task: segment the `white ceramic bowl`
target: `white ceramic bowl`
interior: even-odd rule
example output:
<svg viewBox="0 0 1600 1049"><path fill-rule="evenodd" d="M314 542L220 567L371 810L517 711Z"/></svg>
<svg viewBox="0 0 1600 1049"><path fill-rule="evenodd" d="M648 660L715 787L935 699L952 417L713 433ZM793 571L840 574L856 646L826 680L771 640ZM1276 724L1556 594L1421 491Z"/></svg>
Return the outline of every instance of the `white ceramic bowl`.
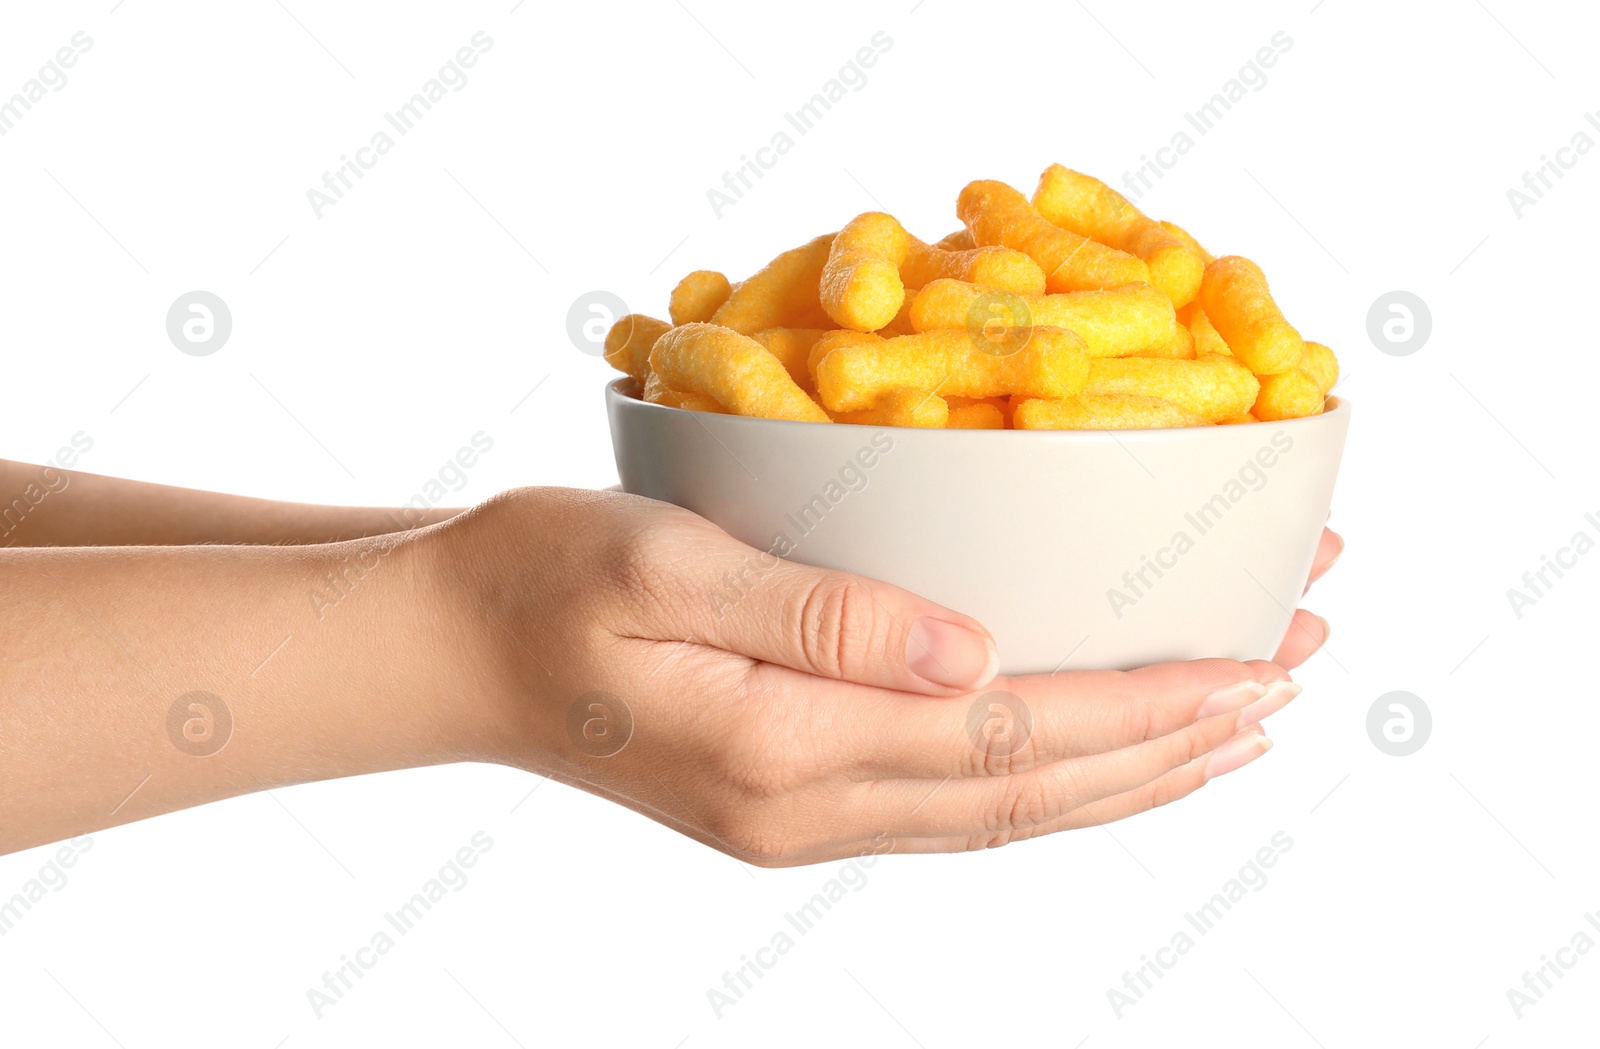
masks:
<svg viewBox="0 0 1600 1049"><path fill-rule="evenodd" d="M1091 432L939 430L776 421L687 411L639 401L632 379L609 384L605 397L623 490L687 507L751 546L794 560L888 581L979 619L995 635L1006 674L1133 666L1203 657L1270 658L1280 643L1307 579L1321 530L1327 518L1351 409L1336 398L1320 416L1283 422L1143 431Z"/></svg>

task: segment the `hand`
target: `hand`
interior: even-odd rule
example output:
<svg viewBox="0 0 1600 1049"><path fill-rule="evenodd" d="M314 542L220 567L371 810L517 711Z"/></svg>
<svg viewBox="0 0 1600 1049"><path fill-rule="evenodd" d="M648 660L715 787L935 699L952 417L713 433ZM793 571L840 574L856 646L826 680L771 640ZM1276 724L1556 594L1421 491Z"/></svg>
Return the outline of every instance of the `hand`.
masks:
<svg viewBox="0 0 1600 1049"><path fill-rule="evenodd" d="M1273 661L1289 671L1299 666L1326 643L1331 628L1326 620L1305 610L1296 610L1282 643ZM1326 528L1322 532L1307 585L1306 591L1332 567L1344 550L1344 540L1337 534Z"/></svg>
<svg viewBox="0 0 1600 1049"><path fill-rule="evenodd" d="M461 585L473 649L491 687L498 760L552 776L623 804L740 859L766 866L805 864L872 851L947 851L991 847L1053 831L1113 821L1180 798L1269 748L1257 725L1300 691L1276 663L1205 660L1135 670L996 678L997 650L980 623L890 585L768 557L681 508L621 494L527 488L506 494L430 533L436 570ZM1297 662L1315 649L1315 639L1290 640L1281 658ZM1006 703L1031 713L1031 732L1002 717ZM1314 636L1322 622L1314 618L1295 629Z"/></svg>

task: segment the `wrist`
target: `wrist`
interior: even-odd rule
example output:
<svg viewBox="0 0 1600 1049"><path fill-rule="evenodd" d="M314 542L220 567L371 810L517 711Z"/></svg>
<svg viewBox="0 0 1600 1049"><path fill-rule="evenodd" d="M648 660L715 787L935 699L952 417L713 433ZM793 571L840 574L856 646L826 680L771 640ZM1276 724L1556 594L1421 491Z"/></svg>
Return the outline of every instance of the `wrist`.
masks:
<svg viewBox="0 0 1600 1049"><path fill-rule="evenodd" d="M507 599L507 590L520 594L524 588L503 560L493 505L473 509L448 521L398 536L378 537L367 542L397 544L403 569L392 574L393 601L408 603L410 620L421 638L413 657L418 665L418 701L431 706L437 714L431 729L443 760L485 761L548 772L535 731L542 683L526 676L527 642L521 637L523 610Z"/></svg>

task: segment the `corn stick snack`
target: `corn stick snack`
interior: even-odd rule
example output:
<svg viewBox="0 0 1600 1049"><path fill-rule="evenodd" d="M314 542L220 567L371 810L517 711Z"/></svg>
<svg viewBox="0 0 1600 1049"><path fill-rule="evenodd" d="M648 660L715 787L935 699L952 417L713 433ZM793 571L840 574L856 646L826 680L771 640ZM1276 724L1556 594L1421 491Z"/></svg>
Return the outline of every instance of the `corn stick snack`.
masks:
<svg viewBox="0 0 1600 1049"><path fill-rule="evenodd" d="M1140 351L1129 356L1154 357L1172 359L1182 359L1191 360L1197 357L1195 338L1186 326L1179 323L1174 325L1171 336L1167 342L1159 346Z"/></svg>
<svg viewBox="0 0 1600 1049"><path fill-rule="evenodd" d="M1174 223L1164 220L1159 223L1167 232L1181 241L1201 259L1203 265L1209 265L1216 257L1208 252L1188 231Z"/></svg>
<svg viewBox="0 0 1600 1049"><path fill-rule="evenodd" d="M1261 421L1276 421L1319 414L1323 409L1324 398L1315 381L1303 371L1297 368L1289 371L1266 376L1260 378L1260 392L1249 413Z"/></svg>
<svg viewBox="0 0 1600 1049"><path fill-rule="evenodd" d="M647 402L692 410L718 413L722 413L723 409L715 400L702 394L682 393L672 390L665 386L658 374L652 371L644 384L643 397Z"/></svg>
<svg viewBox="0 0 1600 1049"><path fill-rule="evenodd" d="M1211 324L1198 302L1193 302L1180 313L1180 322L1186 323L1194 340L1196 356L1218 355L1223 356L1232 356L1231 352L1226 343Z"/></svg>
<svg viewBox="0 0 1600 1049"><path fill-rule="evenodd" d="M939 279L917 292L911 306L911 324L917 332L959 328L980 329L993 321L1009 327L1044 325L1070 329L1082 336L1091 354L1098 357L1130 355L1167 346L1175 337L1176 316L1169 300L1149 284L1133 284L1115 289L1031 296L998 294L971 283Z"/></svg>
<svg viewBox="0 0 1600 1049"><path fill-rule="evenodd" d="M852 412L830 413L835 422L852 424L930 428L942 428L946 426L951 415L947 402L932 391L907 388L897 388L887 392L872 408Z"/></svg>
<svg viewBox="0 0 1600 1049"><path fill-rule="evenodd" d="M913 333L909 318L910 303L911 295L907 293L900 309L889 323L876 330L876 334L886 337Z"/></svg>
<svg viewBox="0 0 1600 1049"><path fill-rule="evenodd" d="M836 347L819 360L816 373L819 396L830 411L852 411L873 406L887 391L901 387L934 390L942 395L983 398L1010 393L1059 398L1081 391L1089 373L1089 357L1079 336L1056 328L1035 327L1023 348L1004 357L977 349L964 331L940 331L893 338L877 343L854 343Z"/></svg>
<svg viewBox="0 0 1600 1049"><path fill-rule="evenodd" d="M1046 274L1047 292L1060 292L1112 288L1151 280L1148 268L1140 258L1067 231L1046 220L1016 189L997 181L975 181L962 190L958 202L958 215L971 231L977 246L998 245L1017 249L1033 257Z"/></svg>
<svg viewBox="0 0 1600 1049"><path fill-rule="evenodd" d="M1144 259L1150 271L1150 282L1164 293L1176 307L1188 304L1198 292L1205 263L1197 249L1142 213L1122 195L1099 180L1055 164L1044 170L1032 202L1041 215L1055 225Z"/></svg>
<svg viewBox="0 0 1600 1049"><path fill-rule="evenodd" d="M995 409L1001 421L1000 428L1011 428L1013 401L1021 401L1020 397L1007 395L983 398L947 397L952 415L976 405L989 405ZM990 428L965 426L961 428Z"/></svg>
<svg viewBox="0 0 1600 1049"><path fill-rule="evenodd" d="M674 326L697 321L708 321L727 300L731 293L731 286L726 276L719 272L707 270L698 270L686 275L672 291L669 302L669 314Z"/></svg>
<svg viewBox="0 0 1600 1049"><path fill-rule="evenodd" d="M980 404L987 404L994 407L1003 413L1009 411L1010 395L980 398L953 396L947 399L952 410Z"/></svg>
<svg viewBox="0 0 1600 1049"><path fill-rule="evenodd" d="M604 359L615 368L637 379L645 379L649 370L649 355L655 340L671 328L670 324L642 314L627 314L616 321L608 332L604 344Z"/></svg>
<svg viewBox="0 0 1600 1049"><path fill-rule="evenodd" d="M903 285L909 293L939 279L954 279L1024 295L1045 293L1045 277L1041 268L1031 257L1014 249L995 246L957 251L947 251L911 238L908 252L900 273Z"/></svg>
<svg viewBox="0 0 1600 1049"><path fill-rule="evenodd" d="M1104 430L1121 429L1147 429L1206 425L1206 421L1177 405L1159 398L1134 394L1099 394L1085 393L1065 400L1027 399L1020 401L1014 412L1014 427L1020 429Z"/></svg>
<svg viewBox="0 0 1600 1049"><path fill-rule="evenodd" d="M669 389L708 396L731 414L803 421L830 422L829 417L794 381L779 360L753 339L714 324L698 322L677 327L658 339L650 354L650 365Z"/></svg>
<svg viewBox="0 0 1600 1049"><path fill-rule="evenodd" d="M882 337L874 333L862 333L847 329L836 329L821 336L809 349L807 360L808 390L815 390L818 367L821 360L834 349L840 346L855 344L876 344L882 342Z"/></svg>
<svg viewBox="0 0 1600 1049"><path fill-rule="evenodd" d="M809 367L810 353L817 342L829 332L825 329L809 328L780 328L765 329L750 336L779 360L796 383L809 392L814 389Z"/></svg>
<svg viewBox="0 0 1600 1049"><path fill-rule="evenodd" d="M1236 357L1257 375L1275 374L1296 367L1304 355L1305 345L1299 333L1286 320L1270 294L1265 276L1256 264L1238 255L1217 259L1206 267L1200 293L1200 304L1206 316Z"/></svg>
<svg viewBox="0 0 1600 1049"><path fill-rule="evenodd" d="M890 323L900 311L906 293L899 271L909 249L909 237L898 221L886 214L871 212L859 216L844 227L835 237L820 277L820 301L825 311L840 327L866 332L874 331Z"/></svg>
<svg viewBox="0 0 1600 1049"><path fill-rule="evenodd" d="M819 295L819 284L823 268L827 262L834 235L829 234L814 239L806 244L779 255L758 272L740 284L711 318L711 322L748 335L767 328L785 326L804 327L824 325L815 322L823 315Z"/></svg>
<svg viewBox="0 0 1600 1049"><path fill-rule="evenodd" d="M963 227L931 243L909 233L897 218L881 211L861 213L839 230L783 252L741 283L709 268L688 273L670 291L667 322L641 313L622 316L605 335L604 360L634 381L620 386L664 407L783 420L923 428L1105 430L1275 423L1320 414L1340 377L1339 362L1329 346L1304 340L1279 307L1258 264L1238 255L1213 256L1181 225L1148 217L1107 183L1060 165L1048 166L1030 199L1003 181L978 180L962 188L955 207ZM579 349L593 351L588 331L570 336Z"/></svg>
<svg viewBox="0 0 1600 1049"><path fill-rule="evenodd" d="M1093 394L1143 395L1169 401L1205 421L1214 423L1251 410L1260 391L1260 383L1248 370L1231 358L1211 357L1193 360L1130 358L1096 359L1090 366L1085 392Z"/></svg>
<svg viewBox="0 0 1600 1049"><path fill-rule="evenodd" d="M1307 341L1305 354L1300 365L1300 370L1306 373L1314 382L1322 395L1326 396L1337 383L1339 375L1339 366L1333 351L1325 345L1315 342Z"/></svg>
<svg viewBox="0 0 1600 1049"><path fill-rule="evenodd" d="M1006 424L1004 411L988 400L976 400L960 405L950 405L946 428L971 429L1004 429Z"/></svg>

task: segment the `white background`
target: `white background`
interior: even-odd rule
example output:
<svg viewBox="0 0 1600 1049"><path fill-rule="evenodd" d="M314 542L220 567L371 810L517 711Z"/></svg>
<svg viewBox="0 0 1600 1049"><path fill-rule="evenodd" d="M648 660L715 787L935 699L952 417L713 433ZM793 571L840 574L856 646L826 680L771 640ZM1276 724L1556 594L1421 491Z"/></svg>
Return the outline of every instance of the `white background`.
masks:
<svg viewBox="0 0 1600 1049"><path fill-rule="evenodd" d="M524 484L609 485L615 480L599 392L610 371L567 339L565 314L577 295L604 288L657 315L681 273L707 265L742 277L773 254L881 204L929 240L954 229L954 195L970 178L1005 178L1026 190L1053 160L1119 182L1281 29L1294 46L1140 204L1186 225L1213 250L1256 257L1300 329L1340 351L1355 417L1333 518L1349 552L1307 603L1334 622L1331 648L1298 673L1307 693L1268 724L1277 750L1183 803L1127 822L974 855L887 858L720 1021L705 996L835 872L751 869L606 802L507 769L456 766L280 790L100 833L71 876L0 940L0 1044L96 1046L509 1045L1037 1045L1542 1046L1592 1041L1600 952L1586 956L1519 1021L1505 995L1600 909L1591 766L1597 721L1592 656L1600 556L1589 556L1518 620L1505 593L1600 511L1592 459L1598 158L1591 153L1519 218L1506 193L1600 108L1590 22L1577 4L1481 3L967 4L936 0L783 7L704 0L628 5L189 3L105 0L8 8L0 35L0 96L15 90L79 29L94 40L70 75L1 139L0 456L39 460L80 429L94 438L83 470L298 500L392 504L410 498L476 430L496 441L454 501ZM494 840L465 888L449 897L319 1021L305 994L480 829ZM305 194L480 29L494 48L342 201L316 218ZM1294 845L1253 892L1119 1020L1105 995L1280 830ZM741 200L716 218L705 194L880 30L894 41L874 69ZM1386 757L1366 736L1368 706L1394 688L1422 696L1435 718L1432 739L1413 757ZM1368 306L1394 288L1415 292L1432 308L1432 338L1411 357L1380 354L1365 333ZM181 355L164 333L168 305L198 287L229 303L235 330L214 356ZM0 859L0 897L14 893L47 858L41 849Z"/></svg>

